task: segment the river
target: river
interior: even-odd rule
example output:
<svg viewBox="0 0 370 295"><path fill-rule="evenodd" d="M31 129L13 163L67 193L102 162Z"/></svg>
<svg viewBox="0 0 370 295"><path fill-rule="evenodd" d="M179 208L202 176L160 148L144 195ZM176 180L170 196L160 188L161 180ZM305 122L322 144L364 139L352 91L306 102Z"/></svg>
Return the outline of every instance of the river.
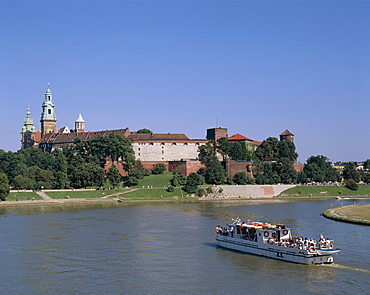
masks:
<svg viewBox="0 0 370 295"><path fill-rule="evenodd" d="M319 214L331 205L352 204L353 200L332 200L307 201L219 201L184 203L153 203L102 205L31 206L0 208L1 294L225 294L368 294L370 286L369 227L338 222L326 219ZM292 228L294 234L318 239L320 234L334 239L335 245L343 251L334 256L334 264L320 266L295 264L237 252L217 247L214 238L214 227L228 222L238 216L245 220L283 223ZM360 204L369 203L369 198L355 201Z"/></svg>

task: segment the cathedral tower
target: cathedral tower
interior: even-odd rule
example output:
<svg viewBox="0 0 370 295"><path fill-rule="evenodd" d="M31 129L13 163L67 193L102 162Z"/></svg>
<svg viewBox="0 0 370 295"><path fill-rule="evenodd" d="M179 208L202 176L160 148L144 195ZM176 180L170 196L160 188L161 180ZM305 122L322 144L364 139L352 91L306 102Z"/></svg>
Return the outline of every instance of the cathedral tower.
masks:
<svg viewBox="0 0 370 295"><path fill-rule="evenodd" d="M85 132L85 122L80 112L79 115L75 122L75 132L79 133L84 132Z"/></svg>
<svg viewBox="0 0 370 295"><path fill-rule="evenodd" d="M31 117L30 108L28 105L28 108L26 118L24 121L24 126L23 124L21 135L22 135L21 142L21 149L24 149L32 146L35 145L36 133L36 131L33 120Z"/></svg>
<svg viewBox="0 0 370 295"><path fill-rule="evenodd" d="M52 93L50 89L50 85L48 85L48 89L46 91L45 95L45 99L42 105L41 123L41 136L43 137L45 134L50 133L55 133L56 131L56 115L54 109L55 105L52 99Z"/></svg>

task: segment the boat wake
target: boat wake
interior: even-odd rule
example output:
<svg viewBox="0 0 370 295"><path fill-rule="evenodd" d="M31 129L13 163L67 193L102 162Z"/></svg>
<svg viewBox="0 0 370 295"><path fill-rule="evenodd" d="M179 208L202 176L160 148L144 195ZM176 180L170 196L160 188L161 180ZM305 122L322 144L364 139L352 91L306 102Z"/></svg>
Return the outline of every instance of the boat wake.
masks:
<svg viewBox="0 0 370 295"><path fill-rule="evenodd" d="M342 269L344 269L354 271L366 273L370 273L370 270L358 268L355 268L350 266L346 266L334 263L329 265L324 265L326 266Z"/></svg>

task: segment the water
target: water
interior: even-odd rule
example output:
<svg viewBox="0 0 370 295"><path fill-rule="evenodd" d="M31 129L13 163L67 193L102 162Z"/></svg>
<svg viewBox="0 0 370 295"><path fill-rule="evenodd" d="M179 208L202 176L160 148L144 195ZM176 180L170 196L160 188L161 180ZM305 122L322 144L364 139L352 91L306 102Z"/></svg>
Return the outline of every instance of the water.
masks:
<svg viewBox="0 0 370 295"><path fill-rule="evenodd" d="M176 294L180 293L199 294L367 294L370 287L370 259L368 253L369 227L336 222L324 218L319 214L331 204L350 204L351 200L334 200L303 202L275 202L269 200L262 202L235 201L231 202L124 204L118 204L110 206L92 205L85 207L70 205L64 207L54 206L40 206L17 208L0 208L0 220L1 294ZM293 229L293 234L317 238L321 234L334 239L337 247L342 249L341 253L334 256L334 264L325 266L299 265L218 248L215 243L213 229L218 224L224 224L237 216L250 220L284 223ZM369 200L362 200L357 203L369 203Z"/></svg>

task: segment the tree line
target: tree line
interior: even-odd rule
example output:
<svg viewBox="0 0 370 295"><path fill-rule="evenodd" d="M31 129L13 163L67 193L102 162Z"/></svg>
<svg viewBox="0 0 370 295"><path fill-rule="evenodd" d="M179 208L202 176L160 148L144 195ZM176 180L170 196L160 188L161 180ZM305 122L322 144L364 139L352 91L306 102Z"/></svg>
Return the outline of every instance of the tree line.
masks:
<svg viewBox="0 0 370 295"><path fill-rule="evenodd" d="M341 173L332 166L328 158L321 155L309 157L304 167L302 172L297 172L293 165L298 157L294 143L290 141L279 141L277 138L269 137L258 146L255 151L248 149L244 142L233 141L229 141L225 138L221 138L217 141L211 141L204 145L199 147L199 155L200 159L205 166L198 171L197 175L189 175L190 181L183 181L184 189L190 193L199 193L199 185L208 184L235 184L239 185L252 184L277 184L281 183L286 184L327 183L339 182L343 179L351 189L357 189L357 183L362 181L366 183L370 183L370 159L366 160L364 164L364 170L357 170L354 163L350 163L345 167ZM222 165L228 158L237 161L251 161L253 164L253 178L247 177L246 172L238 172L232 177L226 177L226 172L225 165ZM174 178L179 178L175 174Z"/></svg>
<svg viewBox="0 0 370 295"><path fill-rule="evenodd" d="M115 187L124 182L125 185L130 186L137 184L140 179L151 173L159 173L166 170L165 164L155 166L152 171L144 168L140 161L135 158L131 143L127 137L120 135L111 134L105 137L97 136L88 141L83 141L76 139L73 144L65 145L58 149L53 150L51 153L45 152L38 148L34 147L13 152L6 152L0 149L0 198L3 199L8 195L10 187L14 189L35 189L46 188L44 189L56 188L60 189L94 187L101 187L104 183L105 179L109 179L111 185ZM106 174L104 170L104 166L107 160L118 161L122 163L127 175L122 177L115 165L111 166Z"/></svg>
<svg viewBox="0 0 370 295"><path fill-rule="evenodd" d="M109 179L111 185L116 187L123 182L125 186L137 185L140 179L151 173L158 174L162 173L166 170L166 166L160 163L155 165L151 171L143 167L142 163L135 158L131 143L128 138L121 135L111 134L105 137L97 136L88 141L75 140L74 144L66 145L49 153L34 147L13 152L0 150L0 198L4 199L9 192L9 187L16 189L60 188L58 189L72 188L99 187L103 185L105 179ZM280 141L276 138L269 137L260 144L255 151L248 149L244 142L232 141L222 138L217 141L211 141L199 147L199 158L205 167L187 177L175 172L171 182L171 186L181 186L189 193L199 193L199 186L205 184L261 184L290 184L316 182L336 182L342 179L348 182L357 184L361 180L370 184L370 159L366 160L364 164L364 171L358 171L353 163L349 163L341 173L332 167L327 157L321 155L309 157L302 172L298 172L292 167L298 156L294 143L289 141ZM253 178L248 178L245 172L236 173L233 177L226 177L224 162L228 159L253 162ZM103 169L107 160L121 162L127 175L122 177L115 166L110 167L107 174ZM144 129L144 133L150 132Z"/></svg>

